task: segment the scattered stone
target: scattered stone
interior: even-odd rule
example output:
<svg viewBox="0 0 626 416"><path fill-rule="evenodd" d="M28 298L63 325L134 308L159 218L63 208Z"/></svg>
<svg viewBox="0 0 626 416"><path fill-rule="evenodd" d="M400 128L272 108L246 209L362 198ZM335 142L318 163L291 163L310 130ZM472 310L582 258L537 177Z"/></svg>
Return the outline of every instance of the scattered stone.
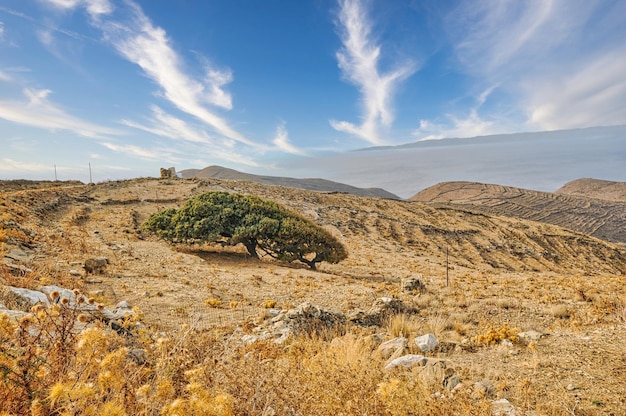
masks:
<svg viewBox="0 0 626 416"><path fill-rule="evenodd" d="M527 343L531 341L537 341L546 336L546 335L535 330L531 330L523 332L522 332L518 334L519 339Z"/></svg>
<svg viewBox="0 0 626 416"><path fill-rule="evenodd" d="M476 399L479 399L492 396L494 393L494 386L490 381L484 380L474 384L474 389L472 397Z"/></svg>
<svg viewBox="0 0 626 416"><path fill-rule="evenodd" d="M82 276L82 273L80 271L73 269L72 268L69 272L70 275L75 276Z"/></svg>
<svg viewBox="0 0 626 416"><path fill-rule="evenodd" d="M32 269L29 268L23 265L19 265L8 262L6 262L6 257L5 259L5 265L9 270L15 274L17 274L24 275L32 272Z"/></svg>
<svg viewBox="0 0 626 416"><path fill-rule="evenodd" d="M98 258L92 258L85 260L84 265L85 271L86 269L87 274L103 274L109 262L108 258L104 257L100 257Z"/></svg>
<svg viewBox="0 0 626 416"><path fill-rule="evenodd" d="M444 374L444 378L442 384L448 391L452 391L458 389L462 382L462 379L456 373L453 369L447 367Z"/></svg>
<svg viewBox="0 0 626 416"><path fill-rule="evenodd" d="M507 399L503 398L492 402L492 410L494 416L515 416L519 414L516 409Z"/></svg>
<svg viewBox="0 0 626 416"><path fill-rule="evenodd" d="M408 339L403 337L398 337L378 345L380 346L376 349L380 352L383 359L387 359L391 358L393 359L397 358L403 354L408 344Z"/></svg>
<svg viewBox="0 0 626 416"><path fill-rule="evenodd" d="M576 387L572 384L568 384L566 388L569 392L570 391L576 390Z"/></svg>
<svg viewBox="0 0 626 416"><path fill-rule="evenodd" d="M415 343L421 351L425 353L430 352L435 350L439 344L439 342L434 334L428 334L415 338Z"/></svg>
<svg viewBox="0 0 626 416"><path fill-rule="evenodd" d="M348 319L351 323L362 326L382 326L385 321L391 316L403 312L408 312L407 308L401 300L387 297L383 297L376 300L370 309L366 311L357 311L351 314Z"/></svg>
<svg viewBox="0 0 626 416"><path fill-rule="evenodd" d="M144 365L148 360L147 354L145 349L134 349L129 351L129 356L136 364L140 365Z"/></svg>
<svg viewBox="0 0 626 416"><path fill-rule="evenodd" d="M421 276L415 276L402 280L401 284L403 292L418 292L423 293L426 289L426 288L421 279Z"/></svg>
<svg viewBox="0 0 626 416"><path fill-rule="evenodd" d="M4 257L23 264L28 264L32 261L31 260L30 254L26 252L23 248L14 248L4 254Z"/></svg>
<svg viewBox="0 0 626 416"><path fill-rule="evenodd" d="M7 286L8 289L14 294L18 296L25 301L29 302L31 306L33 306L40 303L46 306L50 304L46 295L42 292L28 289L18 288Z"/></svg>
<svg viewBox="0 0 626 416"><path fill-rule="evenodd" d="M389 371L397 367L403 367L407 369L410 369L416 366L424 366L428 363L428 359L422 355L410 354L395 359L390 362L385 366L385 370Z"/></svg>

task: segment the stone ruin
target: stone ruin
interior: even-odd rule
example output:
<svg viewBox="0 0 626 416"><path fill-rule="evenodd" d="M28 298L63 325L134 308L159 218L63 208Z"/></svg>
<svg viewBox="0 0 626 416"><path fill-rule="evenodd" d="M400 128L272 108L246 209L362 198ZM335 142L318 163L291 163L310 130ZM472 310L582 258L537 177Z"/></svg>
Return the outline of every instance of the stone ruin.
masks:
<svg viewBox="0 0 626 416"><path fill-rule="evenodd" d="M173 179L177 178L177 175L175 167L171 167L169 168L160 168L160 179Z"/></svg>

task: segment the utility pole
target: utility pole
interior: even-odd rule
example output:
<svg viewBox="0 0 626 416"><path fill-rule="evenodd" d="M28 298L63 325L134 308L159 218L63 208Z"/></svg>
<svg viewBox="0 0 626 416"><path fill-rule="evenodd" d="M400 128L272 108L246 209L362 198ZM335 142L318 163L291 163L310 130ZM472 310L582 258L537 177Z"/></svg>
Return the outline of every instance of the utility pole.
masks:
<svg viewBox="0 0 626 416"><path fill-rule="evenodd" d="M55 183L58 179L57 178L57 172L56 163L54 166L55 179Z"/></svg>
<svg viewBox="0 0 626 416"><path fill-rule="evenodd" d="M449 244L446 240L446 287L450 286L449 285Z"/></svg>
<svg viewBox="0 0 626 416"><path fill-rule="evenodd" d="M89 184L92 184L93 183L92 178L92 176L91 165L89 161L89 171L90 179Z"/></svg>

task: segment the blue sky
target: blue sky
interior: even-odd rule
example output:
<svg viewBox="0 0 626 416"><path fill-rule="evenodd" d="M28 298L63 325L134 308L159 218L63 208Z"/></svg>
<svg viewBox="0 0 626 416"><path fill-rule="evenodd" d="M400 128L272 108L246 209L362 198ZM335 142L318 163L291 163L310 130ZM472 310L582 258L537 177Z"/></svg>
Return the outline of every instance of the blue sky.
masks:
<svg viewBox="0 0 626 416"><path fill-rule="evenodd" d="M463 1L391 0L176 0L19 0L0 4L0 178L53 178L55 164L59 179L88 180L87 164L91 162L95 180L157 175L159 167L198 168L216 164L250 172L271 174L286 165L310 164L314 158L375 145L394 145L421 140L626 124L626 1L616 0L485 0Z"/></svg>

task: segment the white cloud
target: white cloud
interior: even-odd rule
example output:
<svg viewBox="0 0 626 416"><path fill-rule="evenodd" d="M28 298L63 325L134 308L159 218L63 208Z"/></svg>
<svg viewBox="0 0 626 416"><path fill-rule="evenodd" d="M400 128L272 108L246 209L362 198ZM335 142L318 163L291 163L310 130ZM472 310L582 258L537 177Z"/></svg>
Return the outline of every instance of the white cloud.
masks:
<svg viewBox="0 0 626 416"><path fill-rule="evenodd" d="M626 111L626 92L623 75L626 71L626 49L623 44L626 34L623 18L626 14L626 3L618 0L589 1L583 0L530 0L524 1L479 0L472 2L464 2L448 16L447 25L460 64L463 70L473 77L478 86L498 84L501 92L507 95L507 112L517 112L527 116L527 121L519 124L519 129L559 129L624 123Z"/></svg>
<svg viewBox="0 0 626 416"><path fill-rule="evenodd" d="M250 146L258 146L231 127L227 121L206 107L207 104L227 109L232 109L232 100L230 94L221 87L232 81L232 73L228 70L221 71L210 66L207 67L203 80L195 79L184 72L182 60L173 48L164 29L154 26L138 5L128 0L127 4L129 20L123 23L115 21L98 21L94 23L104 32L106 38L122 56L141 67L145 74L159 85L163 96L180 110L195 117L211 127L219 134Z"/></svg>
<svg viewBox="0 0 626 416"><path fill-rule="evenodd" d="M52 176L54 175L55 165L53 164L49 165L45 164L19 161L9 158L0 158L0 172L7 173L17 173L21 174L36 173L48 173ZM60 172L75 173L80 171L77 169L63 166L56 166L56 170Z"/></svg>
<svg viewBox="0 0 626 416"><path fill-rule="evenodd" d="M109 0L45 0L49 4L57 8L62 9L73 9L77 7L81 6L85 7L88 12L91 16L95 18L101 15L110 14L114 9L112 5Z"/></svg>
<svg viewBox="0 0 626 416"><path fill-rule="evenodd" d="M420 127L412 133L420 140L434 140L448 138L467 138L495 134L499 132L495 127L494 122L483 120L478 114L477 110L472 109L466 117L460 118L456 115L448 114L446 115L449 121L447 124L437 124L427 120L420 120Z"/></svg>
<svg viewBox="0 0 626 416"><path fill-rule="evenodd" d="M610 125L625 124L626 118L626 48L619 53L610 53L592 61L580 68L557 79L545 79L529 80L525 86L525 92L528 99L526 106L528 110L529 124L548 129L574 128L598 125Z"/></svg>
<svg viewBox="0 0 626 416"><path fill-rule="evenodd" d="M5 72L1 71L0 72L0 81L9 82L13 81L12 80L12 77Z"/></svg>
<svg viewBox="0 0 626 416"><path fill-rule="evenodd" d="M284 123L277 127L276 135L272 141L276 148L285 152L288 153L300 155L304 155L304 152L292 145L289 141L288 132Z"/></svg>
<svg viewBox="0 0 626 416"><path fill-rule="evenodd" d="M162 159L162 156L159 152L134 145L124 144L118 144L110 142L101 142L100 144L110 150L117 152L122 153L126 155L138 157L145 159Z"/></svg>
<svg viewBox="0 0 626 416"><path fill-rule="evenodd" d="M173 47L165 30L153 24L138 4L130 0L124 2L124 9L118 15L123 16L123 20L117 20L113 13L113 5L107 0L46 0L56 8L67 9L85 7L93 19L89 22L102 31L105 39L127 60L139 66L147 77L154 81L161 88L160 95L173 104L181 111L195 117L214 129L217 133L235 141L254 147L260 146L232 128L226 120L207 107L214 106L228 110L232 109L232 97L223 87L232 81L232 73L229 69L219 70L204 60L205 72L201 78L195 78L186 72L184 62Z"/></svg>
<svg viewBox="0 0 626 416"><path fill-rule="evenodd" d="M505 132L505 126L492 120L485 120L478 114L481 107L487 100L489 96L497 87L495 84L479 94L475 99L475 105L469 110L469 114L461 116L454 114L445 114L448 122L444 124L435 122L428 120L420 120L420 127L413 132L413 136L417 137L420 140L431 140L447 138L466 138L501 133Z"/></svg>
<svg viewBox="0 0 626 416"><path fill-rule="evenodd" d="M23 92L27 100L21 101L0 100L0 118L13 122L50 130L62 130L71 131L80 136L91 138L103 138L109 136L118 135L122 132L110 128L98 125L82 120L67 113L55 104L48 100L48 97L52 91L47 89L40 90L30 89L26 88Z"/></svg>
<svg viewBox="0 0 626 416"><path fill-rule="evenodd" d="M381 74L378 67L381 54L381 46L377 44L371 33L372 29L372 24L360 0L340 0L339 25L343 47L337 54L338 63L344 77L359 88L361 95L361 104L363 108L363 120L361 126L345 121L330 120L332 128L355 135L373 144L378 144L382 142L379 131L381 126L388 127L392 124L394 117L392 106L393 97L400 83L416 71L416 63L408 62L398 64L396 68Z"/></svg>
<svg viewBox="0 0 626 416"><path fill-rule="evenodd" d="M122 123L128 126L161 136L176 140L188 141L202 143L211 143L213 140L207 133L201 130L197 130L189 126L186 122L167 113L157 106L152 106L153 117L148 121L152 124L148 126L128 120L123 120Z"/></svg>

